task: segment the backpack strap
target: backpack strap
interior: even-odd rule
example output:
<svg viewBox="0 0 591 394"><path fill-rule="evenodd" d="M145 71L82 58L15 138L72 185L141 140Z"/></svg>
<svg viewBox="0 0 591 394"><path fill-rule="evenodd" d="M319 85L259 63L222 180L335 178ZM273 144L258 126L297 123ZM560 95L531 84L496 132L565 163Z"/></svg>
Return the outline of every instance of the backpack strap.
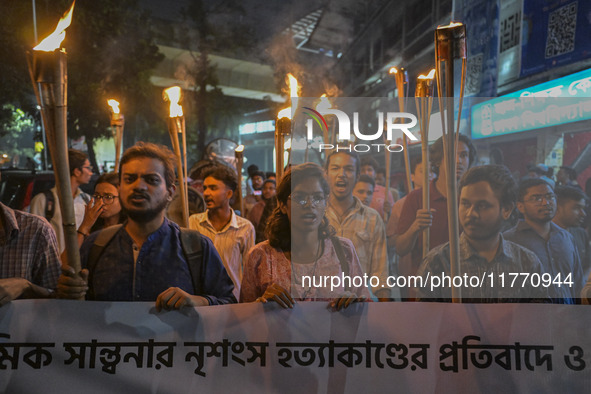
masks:
<svg viewBox="0 0 591 394"><path fill-rule="evenodd" d="M53 218L55 211L55 199L52 190L47 190L42 193L44 194L46 199L45 210L45 217L49 222Z"/></svg>
<svg viewBox="0 0 591 394"><path fill-rule="evenodd" d="M84 192L81 192L80 195L83 200L86 203L84 204L89 204L91 200L91 196L88 194Z"/></svg>
<svg viewBox="0 0 591 394"><path fill-rule="evenodd" d="M349 276L349 265L347 261L341 241L335 236L330 236L330 238L338 258L341 265L342 272L343 272L345 276Z"/></svg>
<svg viewBox="0 0 591 394"><path fill-rule="evenodd" d="M98 260L102 254L105 248L109 243L118 231L122 228L123 224L118 224L102 229L92 245L88 255L86 268L87 268L89 272L88 283L92 283L92 274ZM89 286L88 296L87 294L88 299L93 299L94 297L91 286Z"/></svg>
<svg viewBox="0 0 591 394"><path fill-rule="evenodd" d="M204 264L201 235L198 231L185 228L180 228L181 232L180 233L181 245L187 261L192 280L195 295L204 295L204 288L203 284L205 264Z"/></svg>

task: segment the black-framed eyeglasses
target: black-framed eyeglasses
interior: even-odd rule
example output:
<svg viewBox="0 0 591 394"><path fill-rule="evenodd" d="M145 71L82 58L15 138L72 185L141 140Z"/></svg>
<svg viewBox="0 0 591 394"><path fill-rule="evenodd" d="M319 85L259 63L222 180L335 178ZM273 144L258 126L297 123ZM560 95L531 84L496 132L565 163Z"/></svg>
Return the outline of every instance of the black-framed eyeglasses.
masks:
<svg viewBox="0 0 591 394"><path fill-rule="evenodd" d="M545 194L539 194L533 195L525 201L537 204L541 204L545 201L550 202L552 202L556 200L556 195L553 193L549 193Z"/></svg>
<svg viewBox="0 0 591 394"><path fill-rule="evenodd" d="M91 171L93 170L93 166L91 165L87 166L83 166L82 168L89 169L87 170Z"/></svg>
<svg viewBox="0 0 591 394"><path fill-rule="evenodd" d="M116 198L118 198L118 195L108 194L101 195L99 194L94 194L93 197L96 200L102 199L104 203L104 204L109 205L113 203Z"/></svg>
<svg viewBox="0 0 591 394"><path fill-rule="evenodd" d="M297 194L291 195L290 194L289 199L297 204L302 207L305 207L308 202L310 202L311 206L316 207L325 203L326 199L325 195L323 193L307 194L301 194Z"/></svg>

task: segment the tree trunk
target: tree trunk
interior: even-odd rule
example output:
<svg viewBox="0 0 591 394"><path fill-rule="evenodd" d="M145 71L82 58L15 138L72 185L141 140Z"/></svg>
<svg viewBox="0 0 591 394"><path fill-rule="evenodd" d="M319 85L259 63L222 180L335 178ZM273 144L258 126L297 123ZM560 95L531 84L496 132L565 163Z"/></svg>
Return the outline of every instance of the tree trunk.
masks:
<svg viewBox="0 0 591 394"><path fill-rule="evenodd" d="M199 58L199 62L197 76L198 74L197 87L197 98L196 102L197 110L197 130L198 134L197 143L197 159L199 160L204 156L207 133L207 121L206 117L207 111L207 67L208 63L207 54L205 51L201 51Z"/></svg>
<svg viewBox="0 0 591 394"><path fill-rule="evenodd" d="M90 163L93 167L95 173L100 174L98 163L97 164L94 148L94 138L86 134L85 139L87 146L88 151L88 155Z"/></svg>

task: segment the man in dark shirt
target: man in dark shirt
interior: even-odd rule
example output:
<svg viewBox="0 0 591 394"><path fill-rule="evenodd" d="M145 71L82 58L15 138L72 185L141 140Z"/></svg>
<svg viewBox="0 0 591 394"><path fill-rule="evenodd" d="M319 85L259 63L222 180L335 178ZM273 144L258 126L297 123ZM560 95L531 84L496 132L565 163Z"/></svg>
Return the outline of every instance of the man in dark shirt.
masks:
<svg viewBox="0 0 591 394"><path fill-rule="evenodd" d="M167 148L148 143L140 143L126 150L122 158L119 172L121 181L119 195L122 208L128 217L128 221L117 231L104 247L95 261L88 261L100 233L94 233L87 238L81 248L82 271L78 276L71 270L64 270L58 282L58 296L65 298L79 298L85 295L88 289L88 299L110 301L156 301L156 309L179 309L183 306L202 306L237 302L232 294L233 285L223 266L219 255L207 237L199 237L204 262L199 270L192 270L181 240L181 231L177 225L165 218L166 207L172 199L175 190L172 154ZM201 294L196 294L195 283L200 284Z"/></svg>
<svg viewBox="0 0 591 394"><path fill-rule="evenodd" d="M556 214L552 221L559 226L567 231L572 235L580 257L584 276L587 277L591 268L591 253L589 246L589 238L587 232L580 226L585 222L586 214L585 210L587 201L586 196L580 188L572 186L558 186L555 191L557 199L557 207Z"/></svg>
<svg viewBox="0 0 591 394"><path fill-rule="evenodd" d="M556 303L575 304L585 280L583 276L580 259L572 237L568 232L552 222L556 209L556 196L551 185L539 177L521 182L518 194L517 207L524 216L524 220L520 220L515 227L504 233L505 238L533 251L541 261L544 271L550 274L552 278L552 284L549 288L550 295Z"/></svg>
<svg viewBox="0 0 591 394"><path fill-rule="evenodd" d="M510 173L504 166L490 165L471 168L460 181L459 212L459 220L464 230L460 237L460 272L454 275L470 278L461 284L462 298L465 302L510 302L549 301L547 289L542 286L533 286L529 282L524 285L510 286L513 275L532 274L540 279L543 272L540 261L532 252L523 247L504 239L501 233L502 223L509 218L514 208L517 187ZM442 277L450 277L449 241L432 250L426 257L419 270L419 275L426 281L431 278L430 282L418 289L419 299L426 301L451 301L451 284L457 281L445 283ZM434 279L442 279L438 286L430 286L439 283Z"/></svg>

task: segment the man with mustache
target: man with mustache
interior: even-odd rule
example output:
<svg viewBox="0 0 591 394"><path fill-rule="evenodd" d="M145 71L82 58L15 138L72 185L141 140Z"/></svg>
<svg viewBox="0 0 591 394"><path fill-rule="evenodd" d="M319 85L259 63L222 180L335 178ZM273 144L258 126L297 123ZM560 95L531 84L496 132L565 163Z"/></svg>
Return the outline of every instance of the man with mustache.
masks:
<svg viewBox="0 0 591 394"><path fill-rule="evenodd" d="M58 296L62 298L78 298L86 296L91 300L114 301L156 301L156 309L179 309L184 306L202 306L237 302L232 293L233 285L211 241L195 232L183 230L165 217L165 211L175 192L175 176L172 151L163 146L141 142L126 150L121 159L119 196L122 208L129 220L121 226L112 226L89 235L81 246L81 261L83 270L77 275L71 267L64 268L58 283Z"/></svg>
<svg viewBox="0 0 591 394"><path fill-rule="evenodd" d="M237 215L230 205L238 184L238 180L234 172L226 166L218 165L204 174L203 186L204 190L203 195L207 211L193 215L189 219L189 228L196 230L211 240L222 259L224 265L234 284L234 295L238 300L243 274L243 264L249 250L254 246L255 236L255 230L250 221Z"/></svg>
<svg viewBox="0 0 591 394"><path fill-rule="evenodd" d="M524 220L520 220L515 227L504 233L505 238L521 245L533 251L541 261L544 271L552 275L553 285L549 287L549 293L555 303L575 304L583 285L584 279L580 259L572 237L568 232L551 221L556 213L556 196L551 186L545 180L538 178L524 180L519 187L517 207L524 216Z"/></svg>
<svg viewBox="0 0 591 394"><path fill-rule="evenodd" d="M448 228L447 193L447 184L448 176L444 162L443 139L439 138L430 148L430 163L437 178L430 183L429 194L431 211L423 210L422 189L415 189L407 195L399 220L398 225L392 240L397 254L401 257L411 253L411 260L405 272L406 275L415 275L423 259L422 252L422 239L424 230L430 227L430 249L449 241ZM457 166L455 175L458 181L474 162L476 155L476 149L468 137L460 133L458 147L456 153L456 162ZM414 296L410 288L408 295L411 300Z"/></svg>
<svg viewBox="0 0 591 394"><path fill-rule="evenodd" d="M589 249L589 238L587 233L582 226L587 216L585 210L587 202L587 198L583 191L578 187L572 186L558 186L555 190L557 201L557 207L556 214L552 221L559 226L567 231L572 235L580 257L585 278L588 275L591 268L591 252Z"/></svg>
<svg viewBox="0 0 591 394"><path fill-rule="evenodd" d="M471 168L460 181L459 212L459 220L464 230L460 237L460 276L476 277L485 282L480 286L470 281L468 286L462 286L462 297L465 302L511 302L548 301L548 294L544 286L520 286L507 286L511 273L525 273L541 275L543 271L539 260L532 252L521 246L505 239L501 233L502 225L510 216L514 208L517 187L509 171L504 166L491 165ZM430 251L419 269L419 275L426 281L428 277L450 276L450 248L448 242ZM451 284L430 287L430 283L417 288L420 300L429 301L451 301ZM505 286L501 286L499 278L503 273L506 277Z"/></svg>
<svg viewBox="0 0 591 394"><path fill-rule="evenodd" d="M353 194L353 190L360 173L360 159L357 153L345 150L332 152L327 159L326 164L327 177L330 187L330 193L326 215L330 225L334 227L338 236L350 239L353 243L363 270L367 275L379 278L379 284L372 288L373 294L382 301L387 301L390 297L390 289L386 287L388 272L385 232L384 224L378 212L371 208L365 206Z"/></svg>

